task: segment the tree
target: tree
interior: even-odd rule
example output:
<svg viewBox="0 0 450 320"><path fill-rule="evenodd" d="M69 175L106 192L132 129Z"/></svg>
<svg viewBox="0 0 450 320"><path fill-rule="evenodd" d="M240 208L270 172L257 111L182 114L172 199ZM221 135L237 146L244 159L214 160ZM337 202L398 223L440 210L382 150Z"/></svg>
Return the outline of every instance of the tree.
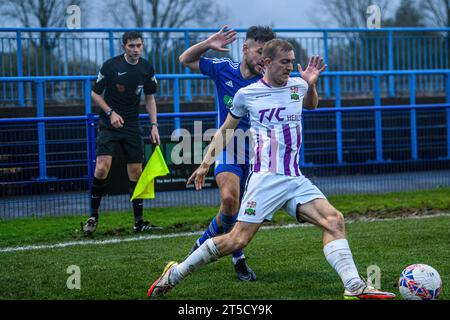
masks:
<svg viewBox="0 0 450 320"><path fill-rule="evenodd" d="M450 0L423 0L421 7L427 18L431 24L437 27L450 27Z"/></svg>
<svg viewBox="0 0 450 320"><path fill-rule="evenodd" d="M320 0L319 5L323 10L318 10L321 14L324 12L329 14L338 25L338 27L345 28L366 28L367 14L367 8L372 5L377 5L380 7L382 16L382 21L387 18L386 12L390 12L392 6L392 2L388 0Z"/></svg>
<svg viewBox="0 0 450 320"><path fill-rule="evenodd" d="M85 0L0 0L0 7L5 17L12 19L15 22L26 28L37 27L43 28L52 27L65 27L66 10L69 5L81 5ZM51 37L47 37L46 32L41 32L40 37L40 45L30 36L34 47L43 47L47 49L51 49L55 47L56 42L60 35L60 33L55 34Z"/></svg>
<svg viewBox="0 0 450 320"><path fill-rule="evenodd" d="M415 0L402 0L393 17L386 20L383 26L388 27L425 27L425 18L421 10L417 5Z"/></svg>
<svg viewBox="0 0 450 320"><path fill-rule="evenodd" d="M432 25L438 27L450 27L450 0L423 0L421 7L425 14L428 22ZM450 49L450 32L443 32L442 35L446 38L442 39L443 43L448 53ZM441 67L448 67L450 64L450 57L447 53L447 57L445 65Z"/></svg>
<svg viewBox="0 0 450 320"><path fill-rule="evenodd" d="M210 0L130 0L126 1L120 0L115 0L114 5L107 8L116 8L110 12L115 22L119 25L123 27L179 28L188 26L195 27L209 25L216 22L218 18L221 14L220 9L216 6L211 5Z"/></svg>
<svg viewBox="0 0 450 320"><path fill-rule="evenodd" d="M108 5L108 10L116 24L121 27L152 28L175 28L209 26L215 25L218 19L224 18L218 6L211 5L211 0L115 0L112 6ZM185 48L184 43L170 37L171 32L152 32L150 34L151 42L152 58L156 61L174 60L175 64L157 64L157 72L166 73L179 73L178 57ZM198 41L199 34L190 35L190 43L194 43Z"/></svg>

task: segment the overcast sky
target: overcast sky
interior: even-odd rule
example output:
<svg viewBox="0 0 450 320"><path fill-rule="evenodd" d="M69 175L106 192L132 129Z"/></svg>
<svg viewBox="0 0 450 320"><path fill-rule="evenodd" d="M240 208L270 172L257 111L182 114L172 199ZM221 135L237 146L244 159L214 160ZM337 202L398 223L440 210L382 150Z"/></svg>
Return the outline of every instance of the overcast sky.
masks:
<svg viewBox="0 0 450 320"><path fill-rule="evenodd" d="M227 22L235 28L246 28L250 25L261 24L272 25L276 28L327 28L338 27L335 23L330 23L330 14L322 9L318 4L319 0L231 0L223 1L213 0L212 3L220 3L224 10L229 13ZM397 7L401 0L391 0L393 6ZM389 14L382 12L382 19Z"/></svg>
<svg viewBox="0 0 450 320"><path fill-rule="evenodd" d="M225 15L218 21L218 25L205 25L199 27L206 28L215 28L227 23L231 28L247 28L252 25L262 24L266 25L270 25L276 28L325 28L336 27L336 24L330 22L330 14L322 9L317 4L318 0L214 0L210 0L211 5L219 6ZM105 10L105 5L112 0L87 0L86 7L82 8L81 17L89 15L87 27L118 27L113 20ZM12 26L8 21L0 20L0 26ZM400 0L392 0L395 6L399 5ZM389 14L382 12L382 19ZM85 27L86 20L82 23Z"/></svg>
<svg viewBox="0 0 450 320"><path fill-rule="evenodd" d="M227 0L222 6L224 11L228 12L228 23L235 28L246 28L250 25L261 24L272 25L277 28L305 28L318 27L317 20L314 19L311 14L314 11L317 1L305 0Z"/></svg>
<svg viewBox="0 0 450 320"><path fill-rule="evenodd" d="M210 0L211 5L218 6L224 14L224 18L219 18L218 25L205 25L199 27L206 28L215 28L227 23L232 28L247 28L252 25L262 24L267 25L272 25L277 28L309 28L318 27L317 20L313 18L311 12L315 11L315 4L316 0L220 0ZM97 27L105 26L105 22L110 27L114 26L114 22L98 21L97 23L91 15L89 26ZM108 3L108 0L103 1L97 0L90 0L89 3L99 9L93 11L103 11L100 9L103 3Z"/></svg>
<svg viewBox="0 0 450 320"><path fill-rule="evenodd" d="M225 14L223 18L219 20L217 26L208 25L200 26L203 28L214 28L227 23L232 28L247 28L252 25L262 24L266 25L270 25L276 28L316 28L321 27L325 28L336 27L336 25L330 22L329 13L318 9L317 4L318 0L214 0L210 0L211 5L219 6ZM107 22L103 19L97 22L95 18L91 16L89 25L92 27L116 27L112 21ZM97 10L93 10L93 12L103 11L100 6L109 0L102 1L98 0L90 0L89 3L95 7L100 8ZM391 0L396 4L401 0ZM101 14L105 18L105 11Z"/></svg>

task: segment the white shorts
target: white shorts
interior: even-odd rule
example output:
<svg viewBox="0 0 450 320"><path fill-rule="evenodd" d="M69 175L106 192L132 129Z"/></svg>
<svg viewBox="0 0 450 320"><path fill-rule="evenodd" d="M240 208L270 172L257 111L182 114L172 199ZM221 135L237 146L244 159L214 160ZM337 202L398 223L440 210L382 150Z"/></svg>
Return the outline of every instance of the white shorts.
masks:
<svg viewBox="0 0 450 320"><path fill-rule="evenodd" d="M254 172L249 175L245 192L241 204L237 220L252 223L260 223L271 220L275 212L281 208L287 211L289 215L297 219L296 209L298 204L303 204L316 199L326 199L322 192L305 176L288 176L267 172Z"/></svg>

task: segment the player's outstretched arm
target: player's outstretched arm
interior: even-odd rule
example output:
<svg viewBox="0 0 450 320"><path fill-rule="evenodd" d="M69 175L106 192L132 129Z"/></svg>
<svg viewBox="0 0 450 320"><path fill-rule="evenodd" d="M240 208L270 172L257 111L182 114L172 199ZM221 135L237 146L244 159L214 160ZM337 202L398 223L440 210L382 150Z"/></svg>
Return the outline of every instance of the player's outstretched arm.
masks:
<svg viewBox="0 0 450 320"><path fill-rule="evenodd" d="M232 29L226 30L229 26L225 25L216 33L212 35L207 39L192 46L185 51L180 55L179 59L182 63L193 71L199 71L199 61L201 56L207 51L211 49L220 52L227 52L230 50L226 46L234 41L235 41L237 32Z"/></svg>
<svg viewBox="0 0 450 320"><path fill-rule="evenodd" d="M326 70L327 66L323 64L324 61L322 57L316 56L312 56L306 69L304 71L299 63L297 66L302 79L303 79L307 82L309 86L307 94L305 95L303 105L305 109L311 110L317 108L318 104L318 96L316 88L316 84L319 77L322 72Z"/></svg>
<svg viewBox="0 0 450 320"><path fill-rule="evenodd" d="M218 129L213 138L209 146L201 164L192 175L188 178L187 184L194 183L196 190L201 190L205 183L205 178L209 171L210 166L213 164L218 154L222 153L221 152L228 143L233 136L234 130L237 126L240 120L240 119L233 118L229 113L226 119L222 126Z"/></svg>

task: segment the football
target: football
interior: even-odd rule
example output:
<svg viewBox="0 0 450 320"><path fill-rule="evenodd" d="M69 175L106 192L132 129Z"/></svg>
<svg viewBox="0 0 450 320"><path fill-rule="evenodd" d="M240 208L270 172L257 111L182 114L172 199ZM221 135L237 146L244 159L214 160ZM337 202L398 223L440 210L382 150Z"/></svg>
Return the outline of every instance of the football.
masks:
<svg viewBox="0 0 450 320"><path fill-rule="evenodd" d="M406 300L434 300L438 299L442 291L442 283L441 278L437 270L430 266L425 264L414 264L405 268L402 272L400 276L398 285L401 296Z"/></svg>

